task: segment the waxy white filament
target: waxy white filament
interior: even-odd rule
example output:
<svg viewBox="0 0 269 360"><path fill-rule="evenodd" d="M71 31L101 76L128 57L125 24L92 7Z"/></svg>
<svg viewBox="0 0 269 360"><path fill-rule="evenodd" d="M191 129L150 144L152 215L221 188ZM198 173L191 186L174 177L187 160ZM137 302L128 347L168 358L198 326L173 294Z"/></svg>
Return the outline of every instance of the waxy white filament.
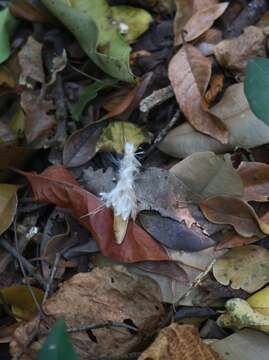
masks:
<svg viewBox="0 0 269 360"><path fill-rule="evenodd" d="M99 193L107 208L108 207L113 208L115 216L121 216L123 220L127 220L131 217L135 219L137 207L137 202L135 193L134 188L134 184L135 178L139 171L141 165L139 161L135 158L135 149L134 145L130 143L126 143L124 150L124 156L120 164L119 174L119 178L117 184L113 190L107 193Z"/></svg>

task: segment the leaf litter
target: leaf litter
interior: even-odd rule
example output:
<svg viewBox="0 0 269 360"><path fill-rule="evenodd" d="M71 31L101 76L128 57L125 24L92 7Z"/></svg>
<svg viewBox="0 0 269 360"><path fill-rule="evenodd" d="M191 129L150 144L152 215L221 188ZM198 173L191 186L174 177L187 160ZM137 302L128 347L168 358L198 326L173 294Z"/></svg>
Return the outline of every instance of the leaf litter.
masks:
<svg viewBox="0 0 269 360"><path fill-rule="evenodd" d="M82 359L168 359L209 360L226 359L228 351L234 359L242 358L240 343L259 354L268 354L269 314L268 277L269 191L268 148L269 138L268 115L268 2L264 0L237 1L163 0L59 0L13 1L0 3L0 180L0 301L1 305L0 358L73 360Z"/></svg>

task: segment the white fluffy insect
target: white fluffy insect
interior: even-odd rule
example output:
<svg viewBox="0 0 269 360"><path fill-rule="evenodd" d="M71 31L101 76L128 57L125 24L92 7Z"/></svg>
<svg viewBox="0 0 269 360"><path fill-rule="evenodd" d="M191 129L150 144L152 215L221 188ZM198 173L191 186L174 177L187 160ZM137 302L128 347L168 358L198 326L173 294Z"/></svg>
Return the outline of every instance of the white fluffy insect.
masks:
<svg viewBox="0 0 269 360"><path fill-rule="evenodd" d="M130 143L126 143L124 149L124 156L120 164L119 174L119 178L117 183L114 189L107 193L100 193L101 198L105 203L106 207L110 207L114 209L114 215L122 217L123 220L126 221L131 217L135 219L137 207L137 202L135 193L134 188L134 184L135 178L139 172L141 164L135 157L135 149L134 145Z"/></svg>

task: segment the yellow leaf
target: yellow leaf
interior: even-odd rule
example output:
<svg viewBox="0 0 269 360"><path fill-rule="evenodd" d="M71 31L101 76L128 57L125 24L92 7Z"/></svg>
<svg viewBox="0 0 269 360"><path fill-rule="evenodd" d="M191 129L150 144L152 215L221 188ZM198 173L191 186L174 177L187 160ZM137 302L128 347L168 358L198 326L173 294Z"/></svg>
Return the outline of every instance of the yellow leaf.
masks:
<svg viewBox="0 0 269 360"><path fill-rule="evenodd" d="M251 307L260 313L264 315L269 316L269 287L266 287L248 298L247 301Z"/></svg>
<svg viewBox="0 0 269 360"><path fill-rule="evenodd" d="M18 186L14 185L6 184L0 184L0 220L1 218L0 225L0 234L1 234L7 230L11 224L15 215L17 207L17 192Z"/></svg>
<svg viewBox="0 0 269 360"><path fill-rule="evenodd" d="M13 285L6 288L1 289L1 297L0 301L3 301L11 307L12 312L17 319L30 320L37 314L38 310L30 292L26 285ZM37 301L41 304L44 294L43 290L38 288L32 287L32 289L36 297Z"/></svg>
<svg viewBox="0 0 269 360"><path fill-rule="evenodd" d="M128 142L133 144L137 148L143 143L150 141L150 137L148 133L145 132L140 128L133 124L129 122L124 122L116 121L110 123L103 131L97 144L96 150L113 151L122 154L124 149L124 145Z"/></svg>

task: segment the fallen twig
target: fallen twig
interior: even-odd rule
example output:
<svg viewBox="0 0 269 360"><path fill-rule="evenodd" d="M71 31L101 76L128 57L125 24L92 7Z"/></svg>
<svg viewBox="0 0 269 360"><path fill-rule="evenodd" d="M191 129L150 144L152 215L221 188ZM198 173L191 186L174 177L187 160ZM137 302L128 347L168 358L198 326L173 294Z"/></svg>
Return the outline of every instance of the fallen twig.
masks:
<svg viewBox="0 0 269 360"><path fill-rule="evenodd" d="M180 112L178 109L172 118L167 125L163 128L155 139L153 143L150 147L144 154L141 159L142 160L143 160L149 156L156 147L158 143L160 143L164 138L170 130L175 124L179 118L180 116Z"/></svg>

